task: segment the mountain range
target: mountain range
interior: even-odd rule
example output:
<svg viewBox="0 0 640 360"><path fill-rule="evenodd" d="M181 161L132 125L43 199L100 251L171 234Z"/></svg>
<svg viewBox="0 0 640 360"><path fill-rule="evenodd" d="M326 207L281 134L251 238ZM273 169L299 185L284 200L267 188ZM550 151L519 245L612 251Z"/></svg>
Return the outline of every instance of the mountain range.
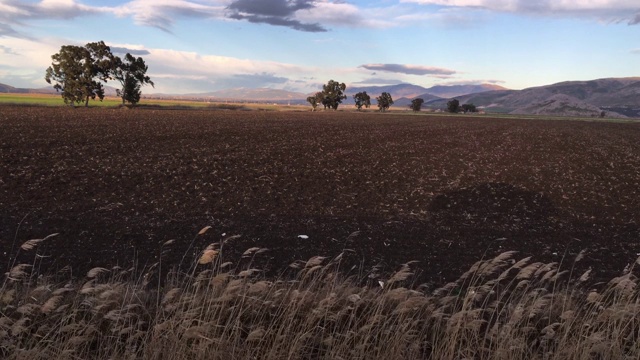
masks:
<svg viewBox="0 0 640 360"><path fill-rule="evenodd" d="M383 86L349 86L346 91L347 98L343 105L353 105L353 94L364 91L370 95L374 104L376 96L384 92L390 93L394 100L394 106L407 108L413 98L421 98L425 100L424 107L434 109L445 109L447 102L453 98L457 98L461 104L471 103L488 112L520 114L560 115L579 116L600 116L603 110L610 117L640 117L640 77L628 77L626 78L608 78L586 81L567 81L545 86L533 87L520 90L510 90L494 84L460 85L440 85L427 88L411 84L402 84ZM234 101L306 104L306 99L310 94L267 88L237 88L210 92L179 95L165 94L142 94L148 98L195 99L209 101ZM51 87L35 89L17 88L0 83L0 93L56 93ZM115 89L105 85L106 95L115 95Z"/></svg>

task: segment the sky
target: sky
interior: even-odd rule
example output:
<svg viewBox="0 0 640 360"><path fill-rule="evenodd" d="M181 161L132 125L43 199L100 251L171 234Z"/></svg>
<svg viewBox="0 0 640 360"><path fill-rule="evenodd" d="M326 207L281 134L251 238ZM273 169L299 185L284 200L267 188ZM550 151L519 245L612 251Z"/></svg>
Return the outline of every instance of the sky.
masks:
<svg viewBox="0 0 640 360"><path fill-rule="evenodd" d="M376 1L342 0L53 0L32 1L0 0L0 82L17 87L45 87L44 75L53 55L64 45L83 45L89 42L103 41L120 57L129 52L144 59L156 88L143 88L143 93L188 94L235 88L270 88L309 93L319 90L330 79L356 86L408 83L424 86L491 83L515 90L570 80L588 80L600 78L640 76L640 0L380 0Z"/></svg>

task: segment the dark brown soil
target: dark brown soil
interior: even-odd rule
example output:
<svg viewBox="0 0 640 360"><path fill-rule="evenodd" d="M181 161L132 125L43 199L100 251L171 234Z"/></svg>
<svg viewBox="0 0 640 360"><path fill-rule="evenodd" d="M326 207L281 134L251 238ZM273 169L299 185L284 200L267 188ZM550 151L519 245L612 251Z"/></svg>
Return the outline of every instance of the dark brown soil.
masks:
<svg viewBox="0 0 640 360"><path fill-rule="evenodd" d="M591 267L602 276L613 276L638 257L640 250L640 124L405 115L341 112L298 113L243 111L197 111L86 109L2 106L0 112L0 263L33 262L42 272L51 272L70 265L79 276L92 266L148 266L157 262L163 242L176 239L163 263L177 265L185 254L190 264L202 248L229 235L243 235L225 245L224 258L238 263L241 252L253 246L270 248L256 265L272 273L286 268L292 261L318 255L335 256L345 249L352 249L347 263L367 272L393 270L406 261L419 260L420 281L439 283L456 278L474 262L510 249L540 261L572 261L580 250L588 251L579 268ZM37 252L17 252L19 245L30 238L40 238L52 233L61 234L42 243ZM213 227L207 234L195 236L207 224Z"/></svg>

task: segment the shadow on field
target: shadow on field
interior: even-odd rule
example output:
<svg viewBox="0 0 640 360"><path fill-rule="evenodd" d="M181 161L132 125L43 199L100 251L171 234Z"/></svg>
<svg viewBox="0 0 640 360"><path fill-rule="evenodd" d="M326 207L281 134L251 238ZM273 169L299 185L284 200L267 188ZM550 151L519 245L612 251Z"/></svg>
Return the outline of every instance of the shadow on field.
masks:
<svg viewBox="0 0 640 360"><path fill-rule="evenodd" d="M223 259L239 269L256 268L268 276L287 276L289 264L316 256L332 257L345 252L342 268L346 273L368 278L373 284L408 261L419 261L414 267L419 270L416 281L436 286L456 279L476 261L510 250L519 251L518 257L533 256L535 261L571 263L580 250L587 250L587 254L575 271L592 267L605 278L622 270L626 264L635 260L634 246L640 237L638 226L607 223L590 223L578 222L560 209L544 194L503 183L483 183L475 186L455 189L436 195L427 206L427 216L294 216L273 214L269 217L238 215L226 219L188 218L131 223L115 214L91 214L80 223L75 216L53 218L34 214L38 221L22 223L18 234L32 238L58 231L62 234L41 243L36 260L32 252L21 251L16 262L31 263L41 272L52 272L70 265L75 276L81 276L92 267L135 266L140 274L161 260L163 269L175 267L185 259L185 265L194 264L202 250L210 244L222 241L232 235L242 235L224 244ZM270 250L257 256L243 257L245 250L253 247L266 248ZM4 255L4 259L13 257L24 239L20 239L13 247L12 256ZM205 224L213 228L204 234L196 235ZM162 243L170 239L178 239L169 246L162 247ZM16 232L5 224L4 235ZM6 242L3 251L10 252Z"/></svg>

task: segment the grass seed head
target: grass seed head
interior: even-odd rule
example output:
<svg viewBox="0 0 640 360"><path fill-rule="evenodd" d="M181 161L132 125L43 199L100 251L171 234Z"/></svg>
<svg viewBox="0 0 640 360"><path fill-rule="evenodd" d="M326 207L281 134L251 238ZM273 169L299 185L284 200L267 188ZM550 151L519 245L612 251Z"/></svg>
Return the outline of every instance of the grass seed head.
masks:
<svg viewBox="0 0 640 360"><path fill-rule="evenodd" d="M205 226L205 227L201 229L198 233L198 235L202 235L206 233L206 232L212 228L211 226Z"/></svg>
<svg viewBox="0 0 640 360"><path fill-rule="evenodd" d="M211 249L208 249L204 250L198 262L198 263L202 265L211 263L217 256L219 253L219 251Z"/></svg>

